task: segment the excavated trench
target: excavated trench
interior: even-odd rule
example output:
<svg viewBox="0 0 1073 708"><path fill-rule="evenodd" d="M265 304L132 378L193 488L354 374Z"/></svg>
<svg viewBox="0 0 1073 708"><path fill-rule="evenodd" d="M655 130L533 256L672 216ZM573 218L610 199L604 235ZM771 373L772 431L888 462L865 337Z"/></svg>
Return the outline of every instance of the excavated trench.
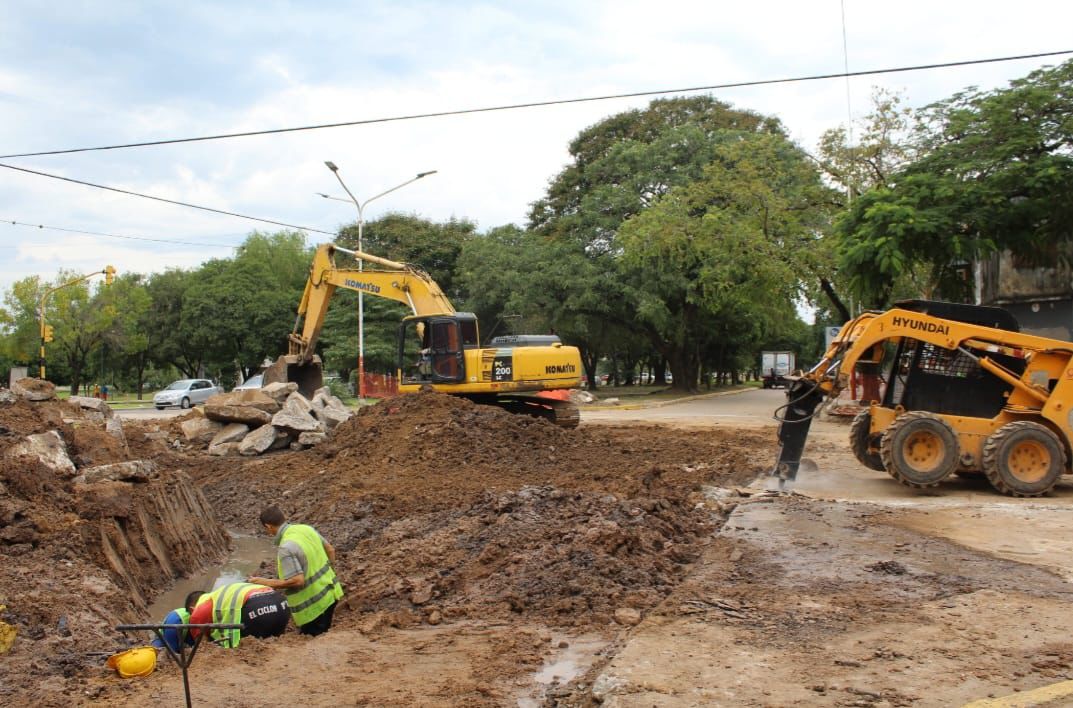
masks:
<svg viewBox="0 0 1073 708"><path fill-rule="evenodd" d="M92 652L108 651L131 641L110 629L117 623L154 620L180 603L185 588L204 587L231 548L233 556L221 569L238 577L271 569L272 547L256 534L258 511L277 502L291 518L312 524L338 548L337 571L349 594L336 618L337 637L453 627L515 627L487 645L495 652L472 671L472 679L453 685L443 704L500 705L507 692L533 704L586 669L609 640L608 628L632 625L678 585L722 521L703 492L708 485L740 485L758 476L775 445L764 432L714 430L703 433L652 426L563 428L455 398L423 393L383 402L340 424L329 439L307 450L271 452L257 458L215 457L183 438L180 421L126 425L122 442L106 430L106 415L53 401L0 404L0 424L6 432L0 444L0 555L12 571L0 578L0 618L19 629L9 662L0 662L0 700L68 706L67 693L121 704L130 688L107 673ZM11 450L27 436L57 429L75 469L60 473ZM87 469L129 461L146 461L151 472L87 482ZM50 652L67 657L63 662L45 661Z"/></svg>

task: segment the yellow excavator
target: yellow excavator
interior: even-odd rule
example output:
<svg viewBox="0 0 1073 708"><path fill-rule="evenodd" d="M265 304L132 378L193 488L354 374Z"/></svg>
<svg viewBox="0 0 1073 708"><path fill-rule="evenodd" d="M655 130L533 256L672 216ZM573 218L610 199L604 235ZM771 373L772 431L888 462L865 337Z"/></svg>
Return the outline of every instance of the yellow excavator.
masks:
<svg viewBox="0 0 1073 708"><path fill-rule="evenodd" d="M1012 496L1037 496L1050 491L1063 474L1069 474L1073 437L1073 343L1021 333L1013 315L1000 308L920 300L901 302L886 312L866 312L844 325L819 363L789 386L787 403L777 413L781 448L773 475L780 479L780 486L796 477L812 418L823 399L838 396L860 364L884 373L885 390L856 416L849 433L854 457L869 469L882 470L908 487L934 487L951 475L984 475L997 491Z"/></svg>
<svg viewBox="0 0 1073 708"><path fill-rule="evenodd" d="M503 408L511 412L546 418L564 428L575 428L580 421L577 407L565 394L566 389L579 387L582 367L578 348L563 345L556 335L516 335L496 337L484 345L480 342L477 318L473 313L457 312L436 282L420 267L325 243L316 249L289 343L288 352L265 372L264 382L294 381L305 396L322 386L322 367L315 350L333 292L339 287L403 303L414 313L404 318L397 334L397 364L398 390L404 394L430 389ZM344 253L362 262L363 269L336 267L336 253Z"/></svg>

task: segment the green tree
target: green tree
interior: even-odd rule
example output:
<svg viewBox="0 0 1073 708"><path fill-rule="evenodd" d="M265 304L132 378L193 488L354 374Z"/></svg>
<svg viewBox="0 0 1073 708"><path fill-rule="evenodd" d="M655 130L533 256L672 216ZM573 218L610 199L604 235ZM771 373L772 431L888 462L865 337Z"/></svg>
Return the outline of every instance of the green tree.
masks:
<svg viewBox="0 0 1073 708"><path fill-rule="evenodd" d="M968 262L1005 249L1024 259L1042 261L1060 256L1071 239L1073 197L1073 60L1059 66L1036 71L1004 88L985 92L971 88L921 111L913 142L915 159L884 185L861 196L838 224L842 268L850 277L853 290L873 307L887 307L901 280L910 278L918 292L953 299L969 298L974 287Z"/></svg>
<svg viewBox="0 0 1073 708"><path fill-rule="evenodd" d="M41 282L39 276L29 276L14 283L4 295L3 305L0 309L0 330L3 336L0 340L0 352L15 364L27 364L36 363L39 355L40 335L38 308L40 297L47 285Z"/></svg>
<svg viewBox="0 0 1073 708"><path fill-rule="evenodd" d="M803 291L797 268L816 244L816 230L824 225L824 213L815 205L825 192L818 175L799 148L780 135L743 135L718 147L701 180L672 191L651 208L626 223L619 234L623 249L623 275L636 326L646 333L655 349L667 359L677 389L695 390L705 355L718 371L735 372L747 366L766 332L783 328L797 319L794 304Z"/></svg>
<svg viewBox="0 0 1073 708"><path fill-rule="evenodd" d="M694 329L708 326L701 313L673 310L683 301L671 270L688 265L672 258L648 262L666 264L659 272L667 281L639 269L641 261L625 258L622 224L659 204L675 190L705 177L705 170L723 147L757 136L783 137L783 130L776 119L733 108L712 96L653 101L646 110L628 111L609 118L583 131L570 145L571 162L552 182L545 197L534 204L530 214L530 229L572 248L564 248L554 266L583 276L573 281L558 320L573 323L572 342L581 345L587 368L597 352L628 351L616 342L641 333L639 322L646 317L648 328L643 335L661 355L672 347L677 361L670 363L676 387L693 388L696 384L700 355L696 348L704 337L699 332L672 333L668 321L657 325L661 311L685 318L678 323ZM657 223L646 220L644 229L657 229ZM674 298L673 304L659 302L663 295ZM688 356L680 347L694 348Z"/></svg>

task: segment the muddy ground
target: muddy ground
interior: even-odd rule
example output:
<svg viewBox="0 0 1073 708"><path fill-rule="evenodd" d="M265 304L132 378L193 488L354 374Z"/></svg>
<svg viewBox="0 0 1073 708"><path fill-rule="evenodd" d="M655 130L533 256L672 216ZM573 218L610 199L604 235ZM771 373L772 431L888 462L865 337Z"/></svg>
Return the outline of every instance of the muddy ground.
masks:
<svg viewBox="0 0 1073 708"><path fill-rule="evenodd" d="M348 593L331 633L310 640L292 631L275 640L245 642L235 651L204 647L190 673L194 705L265 706L277 704L407 706L950 705L1053 683L1073 675L1073 646L1064 627L1072 602L1061 547L1031 559L963 530L987 515L1034 539L1032 517L1047 514L1054 535L1062 536L1066 499L1007 501L978 489L987 510L961 501L931 508L851 460L838 424L819 425L811 446L822 469L878 485L888 495L845 497L826 482L801 481L800 494L773 496L748 485L769 467L776 451L772 425L750 423L585 424L572 431L434 394L419 394L365 409L341 427L331 441L307 451L273 453L260 458L215 458L177 444L176 422L127 425L127 455L154 459L164 474L187 475L226 528L253 534L260 507L276 502L294 519L315 525L338 549L337 569ZM16 704L182 704L182 685L177 668L165 662L147 679L120 680L87 651L112 649L123 639L97 622L57 627L57 615L86 611L101 598L74 591L56 599L37 578L55 578L57 563L80 563L71 573L108 576L90 548L64 549L63 536L40 530L34 552L0 558L20 579L0 583L1 618L19 627L21 639L0 664L0 697ZM121 621L150 620L111 592L111 615ZM40 604L46 611L28 612L25 602Z"/></svg>

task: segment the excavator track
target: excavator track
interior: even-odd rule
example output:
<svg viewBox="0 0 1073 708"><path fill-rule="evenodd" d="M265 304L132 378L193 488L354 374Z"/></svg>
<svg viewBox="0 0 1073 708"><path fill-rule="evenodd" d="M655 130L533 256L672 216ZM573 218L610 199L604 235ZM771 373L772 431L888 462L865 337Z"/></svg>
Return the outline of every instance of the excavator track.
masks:
<svg viewBox="0 0 1073 708"><path fill-rule="evenodd" d="M543 418L563 428L570 429L577 428L580 422L580 412L577 406L572 401L548 398L534 395L501 395L492 400L483 400L479 402L498 406L511 413Z"/></svg>

